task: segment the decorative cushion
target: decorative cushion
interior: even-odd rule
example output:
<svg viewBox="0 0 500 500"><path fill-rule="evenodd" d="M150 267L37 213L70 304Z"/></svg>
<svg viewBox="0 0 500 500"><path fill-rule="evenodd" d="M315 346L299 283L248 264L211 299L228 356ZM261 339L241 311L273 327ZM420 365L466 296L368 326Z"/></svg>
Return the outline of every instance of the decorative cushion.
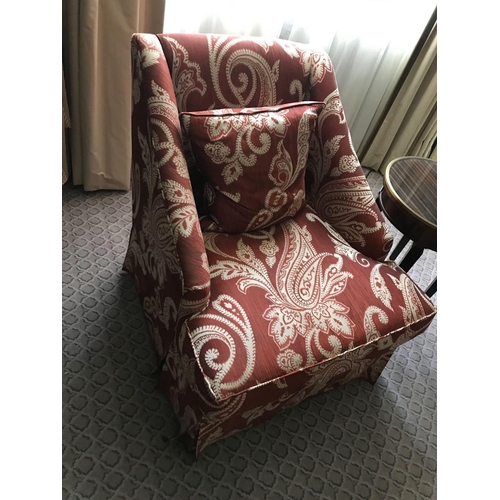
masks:
<svg viewBox="0 0 500 500"><path fill-rule="evenodd" d="M381 349L391 348L412 338L427 327L436 313L434 305L403 271L393 263L382 263L366 257L349 246L335 230L321 220L307 204L296 216L266 229L240 235L205 232L204 238L211 275L211 298L208 307L201 313L190 318L185 324L198 363L203 373L205 381L216 400L220 401L273 381L288 389L285 381L295 373L305 371L312 374L319 365L337 360L327 372L331 375L337 370L355 378L361 376Z"/></svg>
<svg viewBox="0 0 500 500"><path fill-rule="evenodd" d="M294 216L305 204L305 169L309 151L310 139L315 127L318 114L324 105L320 102L305 101L269 107L253 108L223 109L180 113L180 119L185 133L190 141L193 154L200 170L205 177L205 198L208 212L217 225L216 231L231 233L241 233L267 227L283 219Z"/></svg>

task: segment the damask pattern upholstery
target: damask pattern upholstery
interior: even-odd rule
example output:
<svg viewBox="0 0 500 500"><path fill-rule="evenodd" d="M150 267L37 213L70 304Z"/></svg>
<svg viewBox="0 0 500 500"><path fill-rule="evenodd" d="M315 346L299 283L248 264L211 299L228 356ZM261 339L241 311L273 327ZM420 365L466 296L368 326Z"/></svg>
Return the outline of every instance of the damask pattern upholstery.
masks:
<svg viewBox="0 0 500 500"><path fill-rule="evenodd" d="M318 112L323 108L323 103L299 102L277 106L253 108L225 108L217 110L181 113L181 122L199 169L206 181L204 193L206 209L217 228L223 232L240 233L267 227L285 218L294 216L305 204L305 173L311 135L314 131Z"/></svg>
<svg viewBox="0 0 500 500"><path fill-rule="evenodd" d="M260 422L314 394L358 377L374 383L397 346L426 330L437 310L426 296L395 263L384 262L393 240L374 200L352 146L331 63L326 53L300 44L278 40L198 34L153 35L137 34L132 37L133 88L133 223L124 268L134 277L157 351L163 362L158 388L169 397L181 423L181 430L198 454L210 443ZM306 178L306 205L291 217L261 229L238 234L216 231L203 208L202 191L204 184L187 139L181 131L179 112L273 106L300 101L325 102L310 142Z"/></svg>

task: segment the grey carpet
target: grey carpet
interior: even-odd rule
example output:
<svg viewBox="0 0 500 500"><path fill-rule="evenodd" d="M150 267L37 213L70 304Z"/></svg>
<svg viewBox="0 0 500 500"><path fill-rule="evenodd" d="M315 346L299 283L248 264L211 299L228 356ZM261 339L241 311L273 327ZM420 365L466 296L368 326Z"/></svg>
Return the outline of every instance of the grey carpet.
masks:
<svg viewBox="0 0 500 500"><path fill-rule="evenodd" d="M151 375L158 364L132 279L121 268L127 245L131 213L131 193L107 191L88 193L69 184L63 187L63 373L62 486L64 499L195 499L268 499L385 499L404 500L436 498L436 318L426 333L399 348L375 386L357 381L313 398L259 426L211 445L197 461L177 437L178 426L170 403L155 390L155 378ZM410 274L424 289L436 273L436 253L426 251ZM369 173L371 189L378 190L381 180L379 174Z"/></svg>

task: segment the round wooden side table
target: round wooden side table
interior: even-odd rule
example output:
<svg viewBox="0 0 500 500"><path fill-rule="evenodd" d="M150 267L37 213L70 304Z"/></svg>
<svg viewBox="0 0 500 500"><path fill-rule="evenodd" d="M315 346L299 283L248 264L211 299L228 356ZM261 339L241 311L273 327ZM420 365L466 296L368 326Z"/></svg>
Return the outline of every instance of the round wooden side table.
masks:
<svg viewBox="0 0 500 500"><path fill-rule="evenodd" d="M391 161L387 167L384 176L384 184L377 198L377 204L390 222L404 235L389 257L393 261L411 239L413 243L410 249L399 266L404 270L408 272L426 248L437 252L437 163L433 160L417 157L402 157ZM427 296L431 296L437 291L437 277L426 290Z"/></svg>

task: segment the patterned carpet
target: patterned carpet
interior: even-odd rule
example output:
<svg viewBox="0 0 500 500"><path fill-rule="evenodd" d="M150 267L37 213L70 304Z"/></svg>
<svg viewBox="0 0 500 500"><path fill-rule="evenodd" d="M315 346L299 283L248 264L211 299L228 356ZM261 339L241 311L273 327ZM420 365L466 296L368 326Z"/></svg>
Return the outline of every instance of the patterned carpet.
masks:
<svg viewBox="0 0 500 500"><path fill-rule="evenodd" d="M62 482L64 499L130 499L145 500L176 499L245 500L332 499L415 500L436 498L436 391L436 318L426 333L398 348L375 387L363 382L355 382L315 397L259 426L211 445L197 461L177 437L178 425L170 403L155 390L156 358L132 279L121 268L127 245L131 216L131 193L105 191L88 193L69 184L63 186L63 417ZM425 289L436 274L436 253L427 250L411 271L410 276ZM370 173L368 180L375 193L383 182L379 174Z"/></svg>

